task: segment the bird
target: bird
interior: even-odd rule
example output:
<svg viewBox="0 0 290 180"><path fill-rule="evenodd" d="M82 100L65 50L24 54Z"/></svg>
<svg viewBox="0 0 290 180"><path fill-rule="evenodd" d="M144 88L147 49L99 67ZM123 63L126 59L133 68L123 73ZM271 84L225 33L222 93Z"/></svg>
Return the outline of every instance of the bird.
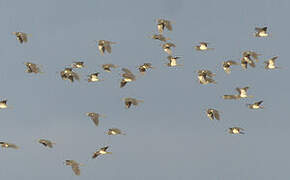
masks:
<svg viewBox="0 0 290 180"><path fill-rule="evenodd" d="M102 81L100 80L98 74L99 76L99 72L95 72L97 73L93 73L88 76L88 82L93 82Z"/></svg>
<svg viewBox="0 0 290 180"><path fill-rule="evenodd" d="M1 147L5 148L9 148L18 149L20 148L16 145L11 143L4 142L0 142Z"/></svg>
<svg viewBox="0 0 290 180"><path fill-rule="evenodd" d="M269 35L267 32L267 27L261 27L263 28L257 27L255 27L255 31L256 31L254 34L255 37L268 37Z"/></svg>
<svg viewBox="0 0 290 180"><path fill-rule="evenodd" d="M98 48L101 54L104 55L105 51L108 51L106 52L111 53L112 49L111 51L111 44L116 44L116 42L114 42L103 40L99 40L98 43Z"/></svg>
<svg viewBox="0 0 290 180"><path fill-rule="evenodd" d="M238 97L241 98L247 98L247 97L251 98L254 96L249 96L247 93L247 89L248 91L249 87L239 88L237 87L236 89L239 93Z"/></svg>
<svg viewBox="0 0 290 180"><path fill-rule="evenodd" d="M257 102L256 102L252 104L245 104L251 109L262 109L265 107L261 105L263 102L264 101L259 101Z"/></svg>
<svg viewBox="0 0 290 180"><path fill-rule="evenodd" d="M71 80L69 81L74 82L74 80L78 80L79 82L79 78L80 79L78 74L71 69L73 68L65 68L64 70L60 72L61 78L64 80Z"/></svg>
<svg viewBox="0 0 290 180"><path fill-rule="evenodd" d="M215 120L220 120L220 116L218 111L215 109L208 109L206 110L207 116L211 119L209 120L217 119Z"/></svg>
<svg viewBox="0 0 290 180"><path fill-rule="evenodd" d="M100 125L99 124L99 118L101 117L105 117L105 116L98 113L90 112L85 114L88 116L89 116L96 126Z"/></svg>
<svg viewBox="0 0 290 180"><path fill-rule="evenodd" d="M252 57L257 61L258 61L258 57L256 56L257 54L253 52L249 51L245 51L244 53L243 51L243 55L241 61L241 65L243 69L247 69L247 65L249 64L250 66L254 68L256 66L254 61L253 61L251 57Z"/></svg>
<svg viewBox="0 0 290 180"><path fill-rule="evenodd" d="M150 37L155 40L159 40L163 42L167 42L165 41L170 40L170 38L167 38L165 37L161 34L155 34Z"/></svg>
<svg viewBox="0 0 290 180"><path fill-rule="evenodd" d="M71 166L73 171L75 174L75 175L79 176L80 174L80 170L79 166L80 166L84 165L73 160L65 160L65 164L68 166Z"/></svg>
<svg viewBox="0 0 290 180"><path fill-rule="evenodd" d="M27 36L28 38L28 34L27 34L23 32L12 32L12 34L16 35L17 39L21 44L26 43L27 43L28 39Z"/></svg>
<svg viewBox="0 0 290 180"><path fill-rule="evenodd" d="M53 148L53 146L55 143L49 140L45 139L39 139L38 142L44 146L46 147Z"/></svg>
<svg viewBox="0 0 290 180"><path fill-rule="evenodd" d="M82 61L76 61L78 62L73 62L71 65L72 68L84 68L85 66L84 67L84 62Z"/></svg>
<svg viewBox="0 0 290 180"><path fill-rule="evenodd" d="M136 106L140 103L145 102L142 100L138 100L134 98L129 98L131 97L127 98L123 98L125 105L126 108L130 108L132 104L133 105Z"/></svg>
<svg viewBox="0 0 290 180"><path fill-rule="evenodd" d="M208 50L212 50L215 48L208 48L208 44L210 43L207 42L199 42L199 45L195 46L195 49L198 51L204 51Z"/></svg>
<svg viewBox="0 0 290 180"><path fill-rule="evenodd" d="M37 64L36 64L29 62L25 62L25 64L27 68L25 72L29 73L33 73L37 74L38 73L42 73L40 69Z"/></svg>
<svg viewBox="0 0 290 180"><path fill-rule="evenodd" d="M8 100L3 100L1 101L0 102L0 109L4 109L8 108L7 101Z"/></svg>
<svg viewBox="0 0 290 180"><path fill-rule="evenodd" d="M121 134L122 135L127 135L120 130L121 129L115 128L111 128L109 129L108 130L107 134L110 135L117 135Z"/></svg>
<svg viewBox="0 0 290 180"><path fill-rule="evenodd" d="M243 130L244 132L244 129L243 128L237 127L232 127L228 129L230 131L227 131L231 134L244 134Z"/></svg>
<svg viewBox="0 0 290 180"><path fill-rule="evenodd" d="M118 68L118 66L113 64L103 64L102 66L103 70L107 72L111 72L111 68Z"/></svg>
<svg viewBox="0 0 290 180"><path fill-rule="evenodd" d="M112 152L108 152L107 149L110 147L106 146L101 148L100 149L93 153L92 159L93 158L94 159L100 155L108 154L112 154Z"/></svg>
<svg viewBox="0 0 290 180"><path fill-rule="evenodd" d="M199 70L198 73L198 79L200 84L207 84L211 83L216 84L215 80L214 80L211 78L215 76L215 74L208 70Z"/></svg>
<svg viewBox="0 0 290 180"><path fill-rule="evenodd" d="M161 45L163 49L167 54L172 55L172 52L171 47L174 47L175 49L176 45L175 44L168 42L170 43L166 43Z"/></svg>
<svg viewBox="0 0 290 180"><path fill-rule="evenodd" d="M168 20L162 19L158 19L157 22L157 28L159 33L162 34L165 28L170 31L172 31L172 22Z"/></svg>
<svg viewBox="0 0 290 180"><path fill-rule="evenodd" d="M223 70L228 74L232 73L231 72L231 68L230 70L231 65L238 65L238 63L234 61L230 60L226 61L225 60L222 64Z"/></svg>
<svg viewBox="0 0 290 180"><path fill-rule="evenodd" d="M179 59L182 57L174 56L169 55L171 56L167 56L167 58L169 61L169 63L165 64L169 67L182 66L184 65L181 64L177 64L177 59Z"/></svg>
<svg viewBox="0 0 290 180"><path fill-rule="evenodd" d="M153 69L152 64L150 63L144 63L144 64L139 66L138 69L141 74L144 74L147 70L148 69Z"/></svg>
<svg viewBox="0 0 290 180"><path fill-rule="evenodd" d="M122 68L122 70L124 73L122 75L123 79L121 80L120 85L121 89L123 87L129 82L135 81L136 79L135 75L128 69L126 68Z"/></svg>
<svg viewBox="0 0 290 180"><path fill-rule="evenodd" d="M271 58L267 61L265 61L263 62L267 65L265 65L265 69L277 69L280 67L277 67L275 63L277 58L279 57L277 56Z"/></svg>

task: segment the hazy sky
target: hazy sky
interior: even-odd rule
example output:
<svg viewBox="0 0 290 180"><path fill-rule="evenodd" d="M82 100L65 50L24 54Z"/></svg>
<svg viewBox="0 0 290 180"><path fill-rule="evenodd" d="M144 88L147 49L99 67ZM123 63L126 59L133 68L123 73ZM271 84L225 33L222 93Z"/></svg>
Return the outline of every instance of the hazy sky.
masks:
<svg viewBox="0 0 290 180"><path fill-rule="evenodd" d="M117 179L136 180L160 179L173 180L233 180L259 179L268 180L289 178L290 157L289 132L289 79L289 37L290 27L288 21L290 4L288 0L241 1L191 0L186 1L170 0L156 1L114 0L89 0L85 1L69 0L62 1L52 0L47 1L33 0L0 0L0 55L1 59L0 74L0 97L8 100L8 105L13 108L1 110L0 140L17 144L21 149L0 149L0 179L46 180L57 179L67 180L76 179ZM165 31L164 35L172 39L175 44L174 55L182 56L181 62L185 67L169 68L165 66L167 54L160 47L161 42L149 38L157 32L156 19L164 18L174 22L172 32ZM143 76L139 75L136 82L130 83L123 88L119 88L121 68L115 70L111 73L104 72L99 65L106 63L112 63L128 68L138 75L137 65L150 61L155 68ZM239 61L244 50L254 50L262 55L256 68L243 69L239 66L233 67L231 75L227 75L221 68L221 62L230 59ZM87 68L78 70L81 75L81 81L73 83L60 79L59 72L65 67L78 60L84 61ZM254 98L235 101L222 100L221 95L235 93L235 87L250 86L249 92ZM200 69L209 69L216 73L216 85L202 85L198 83L196 73ZM101 39L117 42L112 48L112 53L101 56L94 41ZM73 159L86 165L81 168L81 177L75 176L70 167L66 167L63 163L67 159ZM41 65L45 74L26 74L24 64L27 60ZM279 56L277 63L282 69L270 71L265 70L262 62L274 56ZM268 26L271 38L255 38L253 35L255 26ZM122 97L132 97L144 100L140 106L125 109ZM221 111L221 121L210 121L205 114L206 108L215 108ZM92 152L108 144L113 154L91 159ZM192 47L200 41L208 41L215 51L198 52ZM11 32L20 31L31 34L28 44L20 44ZM101 119L99 127L94 126L93 122L84 114L88 112L96 112L107 115ZM247 108L245 104L260 100L264 100L265 109L254 111ZM36 140L40 138L47 138L57 143L53 149L43 148ZM109 137L104 133L113 126L121 129L128 135ZM99 72L104 81L95 83L86 82L87 74ZM239 126L245 129L245 135L231 135L227 133L227 127Z"/></svg>

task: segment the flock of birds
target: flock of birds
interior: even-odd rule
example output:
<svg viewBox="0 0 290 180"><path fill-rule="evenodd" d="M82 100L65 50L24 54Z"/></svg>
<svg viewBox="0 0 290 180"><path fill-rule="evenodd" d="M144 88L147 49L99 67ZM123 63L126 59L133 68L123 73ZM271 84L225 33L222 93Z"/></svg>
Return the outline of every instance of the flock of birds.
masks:
<svg viewBox="0 0 290 180"><path fill-rule="evenodd" d="M164 30L172 31L172 22L164 19L158 19L157 24L158 34L151 36L152 39L161 41L163 43L161 46L164 51L168 54L167 58L169 62L164 65L169 67L184 66L176 61L182 57L174 56L172 50L172 49L177 47L173 42L167 42L171 39L163 36ZM231 74L231 66L237 65L241 65L243 69L247 69L248 65L254 68L260 54L252 51L246 51L242 53L241 63L231 60L224 61L221 67L227 74ZM69 80L70 82L79 81L81 76L75 70L86 67L83 61L73 62L73 63L60 72L60 75L63 80ZM206 85L211 83L216 84L214 78L216 74L206 69L197 70L197 78L200 84ZM121 89L128 83L136 81L136 76L128 68L122 68L123 73L121 74L120 87ZM247 94L249 87L245 87L241 88L237 87L238 94L224 95L223 98L227 100L231 99L235 100L245 98L249 98L254 97ZM103 40L99 40L97 43L98 49L101 55L108 53L112 53L112 45L117 44L114 42ZM26 62L26 73L43 73L39 65L31 62ZM80 175L80 167L82 164L74 160L65 160L64 163L69 166L71 166L75 175ZM220 114L218 110L210 108L206 110L207 117L211 120L220 120ZM136 106L144 101L129 97L123 99L126 108L130 108L132 105ZM22 32L13 32L17 39L21 44L29 42L28 41L29 34ZM93 112L89 112L85 114L91 119L97 127L98 126L100 117L106 117L101 114ZM257 28L256 26L254 36L259 38L268 37L267 27ZM265 69L273 70L278 68L275 63L278 57L276 56L264 62L265 64ZM93 159L101 155L110 154L113 153L107 151L110 146L105 146L95 151L92 156ZM200 42L199 45L193 47L198 51L205 51L214 50L214 48L210 48L208 42ZM145 63L137 67L138 71L143 75L146 73L148 69L154 69L151 63ZM88 75L87 82L94 82L103 81L99 77L99 71ZM240 127L230 127L227 131L231 134L244 134L244 129ZM124 135L126 134L117 128L109 128L106 135ZM39 139L38 142L44 146L52 149L55 143L47 139ZM107 72L111 72L114 69L120 67L113 64L103 64L102 69ZM263 109L262 105L263 101L259 101L252 104L247 104L247 107L251 109ZM1 147L18 149L19 147L14 144L6 142L0 142ZM0 101L0 109L8 108L7 100Z"/></svg>

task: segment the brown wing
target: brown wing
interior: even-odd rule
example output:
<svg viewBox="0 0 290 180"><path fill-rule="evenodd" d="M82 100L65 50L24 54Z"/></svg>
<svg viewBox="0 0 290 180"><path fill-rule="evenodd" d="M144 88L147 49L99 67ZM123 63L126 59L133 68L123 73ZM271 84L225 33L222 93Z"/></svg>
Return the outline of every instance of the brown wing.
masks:
<svg viewBox="0 0 290 180"><path fill-rule="evenodd" d="M99 115L97 114L91 117L91 118L95 125L98 126L99 124Z"/></svg>
<svg viewBox="0 0 290 180"><path fill-rule="evenodd" d="M73 163L72 165L72 169L75 174L75 175L79 176L80 174L79 164L77 163Z"/></svg>
<svg viewBox="0 0 290 180"><path fill-rule="evenodd" d="M218 111L214 109L213 112L214 117L218 120L220 120L220 116Z"/></svg>
<svg viewBox="0 0 290 180"><path fill-rule="evenodd" d="M167 20L166 22L165 20L165 27L170 31L172 31L172 26L171 22Z"/></svg>
<svg viewBox="0 0 290 180"><path fill-rule="evenodd" d="M110 147L106 146L102 148L101 149L101 150L106 151L108 151L106 150Z"/></svg>
<svg viewBox="0 0 290 180"><path fill-rule="evenodd" d="M263 101L258 101L260 102L255 102L256 105L259 105L263 103Z"/></svg>

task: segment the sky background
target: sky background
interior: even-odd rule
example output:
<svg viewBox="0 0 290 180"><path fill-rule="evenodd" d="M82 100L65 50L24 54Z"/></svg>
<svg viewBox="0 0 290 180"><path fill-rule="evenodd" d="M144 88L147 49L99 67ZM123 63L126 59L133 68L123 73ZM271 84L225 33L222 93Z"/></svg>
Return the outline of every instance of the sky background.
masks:
<svg viewBox="0 0 290 180"><path fill-rule="evenodd" d="M184 180L193 179L206 180L285 179L289 178L290 157L289 130L289 73L289 37L290 27L288 21L290 4L289 0L246 0L240 1L220 0L190 0L179 1L173 0L145 1L123 0L51 1L28 0L0 0L0 56L1 60L0 73L0 97L8 100L8 105L13 108L1 110L0 140L17 144L21 149L0 149L0 179L46 180L57 179L67 180L78 179L108 179L144 180L151 179ZM149 38L157 32L156 19L163 18L173 21L173 32L165 31L164 35L172 39L175 44L174 55L182 56L183 67L170 68L165 66L167 55L160 46L161 42ZM155 68L143 76L139 75L136 82L129 83L123 88L119 88L121 68L114 69L112 73L104 72L100 66L105 63L113 63L131 70L134 74L138 74L137 66L149 61ZM239 61L244 50L252 50L262 54L256 68L243 69L239 66L233 67L229 76L221 68L221 62L231 59ZM61 79L59 72L74 61L85 61L86 68L77 70L81 76L81 81L72 83ZM196 73L200 69L208 69L216 73L217 84L202 85L198 83ZM235 88L249 86L249 94L255 98L232 101L227 101L220 98L225 94L236 94ZM112 48L112 53L101 56L94 41L103 39L117 42ZM81 177L75 176L70 167L66 167L63 163L67 159L73 159L86 165L81 168ZM24 64L27 60L42 65L43 74L26 74ZM274 56L279 56L277 63L282 69L270 71L265 70L263 62ZM145 100L139 106L126 109L122 100L125 96ZM221 112L221 121L210 121L205 114L206 108L215 108ZM267 38L255 38L253 34L256 27L268 26L271 36ZM110 145L109 149L113 154L91 159L92 153L105 145ZM107 115L101 119L98 127L84 114L87 112L96 112ZM206 52L196 52L193 47L201 41L207 41L214 50ZM254 111L247 108L245 104L260 100L264 100L265 109ZM31 34L26 44L20 44L12 32L19 31ZM109 137L105 133L108 128L114 127L122 129L128 135ZM53 149L48 149L36 142L40 138L47 138L57 143ZM87 74L99 72L104 81L93 83L86 82ZM245 129L245 135L231 135L227 133L227 127L238 126Z"/></svg>

